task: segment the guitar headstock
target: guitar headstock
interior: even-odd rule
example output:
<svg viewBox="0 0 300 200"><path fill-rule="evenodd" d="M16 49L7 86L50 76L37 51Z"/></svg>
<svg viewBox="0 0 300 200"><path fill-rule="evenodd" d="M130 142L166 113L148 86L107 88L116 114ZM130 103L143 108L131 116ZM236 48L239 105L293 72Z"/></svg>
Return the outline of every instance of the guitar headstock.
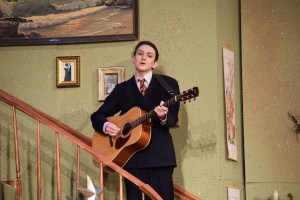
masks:
<svg viewBox="0 0 300 200"><path fill-rule="evenodd" d="M194 87L188 90L184 91L178 96L180 101L183 101L184 103L188 100L194 99L195 101L196 97L200 96L199 95L199 91L198 87Z"/></svg>

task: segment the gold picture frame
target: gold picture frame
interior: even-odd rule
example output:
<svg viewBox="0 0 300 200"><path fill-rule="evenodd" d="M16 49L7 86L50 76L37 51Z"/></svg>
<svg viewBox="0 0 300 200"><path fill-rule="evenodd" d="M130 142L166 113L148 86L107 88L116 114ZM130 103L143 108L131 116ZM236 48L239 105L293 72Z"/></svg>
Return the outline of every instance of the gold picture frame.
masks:
<svg viewBox="0 0 300 200"><path fill-rule="evenodd" d="M118 83L120 83L124 81L124 75L125 75L124 71L124 67L104 67L98 69L98 90L99 88L98 96L98 100L100 101L104 101Z"/></svg>
<svg viewBox="0 0 300 200"><path fill-rule="evenodd" d="M59 88L72 87L80 87L80 66L79 64L80 60L79 56L66 56L62 57L58 57L56 58L57 76L57 87Z"/></svg>

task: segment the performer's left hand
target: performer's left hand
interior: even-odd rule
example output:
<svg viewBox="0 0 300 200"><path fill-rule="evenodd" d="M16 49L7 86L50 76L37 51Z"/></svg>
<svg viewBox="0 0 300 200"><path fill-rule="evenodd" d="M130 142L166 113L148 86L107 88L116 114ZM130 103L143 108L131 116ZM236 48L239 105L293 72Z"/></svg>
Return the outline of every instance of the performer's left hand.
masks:
<svg viewBox="0 0 300 200"><path fill-rule="evenodd" d="M154 110L158 117L163 120L164 119L166 118L168 112L168 108L162 105L165 103L162 101L161 101L159 106L155 107L155 108Z"/></svg>

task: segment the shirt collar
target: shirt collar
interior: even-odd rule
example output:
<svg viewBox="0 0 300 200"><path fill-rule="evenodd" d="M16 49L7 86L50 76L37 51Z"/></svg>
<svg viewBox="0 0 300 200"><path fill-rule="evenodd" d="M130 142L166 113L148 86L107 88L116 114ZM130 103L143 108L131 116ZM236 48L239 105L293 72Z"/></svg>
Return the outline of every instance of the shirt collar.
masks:
<svg viewBox="0 0 300 200"><path fill-rule="evenodd" d="M153 73L152 72L151 70L150 72L145 75L144 77L140 77L136 76L135 77L136 82L138 82L138 79L143 78L145 79L148 84L149 84L152 78Z"/></svg>

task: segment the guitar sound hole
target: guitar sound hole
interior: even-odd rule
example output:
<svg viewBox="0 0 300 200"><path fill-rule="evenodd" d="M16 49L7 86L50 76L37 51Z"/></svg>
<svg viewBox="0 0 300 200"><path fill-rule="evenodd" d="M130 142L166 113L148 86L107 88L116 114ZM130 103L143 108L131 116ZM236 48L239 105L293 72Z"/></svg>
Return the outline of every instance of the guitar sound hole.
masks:
<svg viewBox="0 0 300 200"><path fill-rule="evenodd" d="M126 123L123 128L122 133L123 131L123 135L125 135L129 134L129 133L132 128L130 123Z"/></svg>

